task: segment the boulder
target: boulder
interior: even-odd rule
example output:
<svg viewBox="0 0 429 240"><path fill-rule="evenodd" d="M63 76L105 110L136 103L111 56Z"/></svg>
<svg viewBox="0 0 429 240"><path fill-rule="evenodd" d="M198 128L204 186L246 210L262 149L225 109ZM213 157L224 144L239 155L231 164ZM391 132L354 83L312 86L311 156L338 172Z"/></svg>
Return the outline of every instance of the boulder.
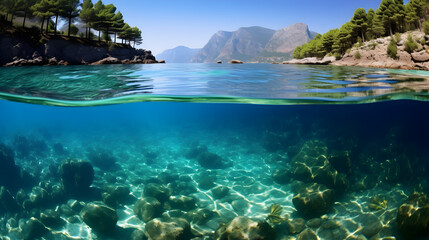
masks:
<svg viewBox="0 0 429 240"><path fill-rule="evenodd" d="M95 202L91 203L88 203L82 210L80 215L82 219L90 228L99 233L104 234L108 234L112 232L116 228L116 224L118 220L117 214L115 210L99 202Z"/></svg>
<svg viewBox="0 0 429 240"><path fill-rule="evenodd" d="M48 227L56 229L61 227L65 225L66 223L66 221L62 219L59 212L49 209L47 209L40 214L40 219L43 224Z"/></svg>
<svg viewBox="0 0 429 240"><path fill-rule="evenodd" d="M414 62L425 62L429 61L429 53L427 53L424 49L423 51L417 52L415 52L411 53L411 56Z"/></svg>
<svg viewBox="0 0 429 240"><path fill-rule="evenodd" d="M421 237L429 237L429 199L426 194L420 193L412 193L405 202L405 203L400 206L397 214L397 218L398 230L401 236L405 239L417 239Z"/></svg>
<svg viewBox="0 0 429 240"><path fill-rule="evenodd" d="M207 151L198 155L197 158L198 163L204 168L209 169L225 169L231 166L231 163L217 154Z"/></svg>
<svg viewBox="0 0 429 240"><path fill-rule="evenodd" d="M163 185L154 183L150 183L145 186L143 194L146 197L153 197L155 198L162 203L163 203L169 199L171 195L171 190L167 187Z"/></svg>
<svg viewBox="0 0 429 240"><path fill-rule="evenodd" d="M228 195L230 189L228 187L224 186L218 186L212 189L211 190L212 194L215 199L220 199Z"/></svg>
<svg viewBox="0 0 429 240"><path fill-rule="evenodd" d="M281 168L283 169L279 169L275 170L272 176L275 182L279 184L288 184L290 182L291 178L291 173L289 169Z"/></svg>
<svg viewBox="0 0 429 240"><path fill-rule="evenodd" d="M117 184L119 185L107 185L104 189L105 192L102 194L103 202L112 207L115 207L121 204L125 204L129 199L130 201L130 190L128 186L126 185L121 185Z"/></svg>
<svg viewBox="0 0 429 240"><path fill-rule="evenodd" d="M107 57L105 58L95 62L91 63L91 65L96 65L113 64L119 64L122 62L117 58L111 57Z"/></svg>
<svg viewBox="0 0 429 240"><path fill-rule="evenodd" d="M219 60L215 63L222 64L222 62L223 61Z"/></svg>
<svg viewBox="0 0 429 240"><path fill-rule="evenodd" d="M227 224L222 225L216 230L214 239L218 240L225 239L233 239L252 240L256 239L275 240L277 233L267 222L263 221L258 223L245 216L238 216L240 217L235 217L232 221Z"/></svg>
<svg viewBox="0 0 429 240"><path fill-rule="evenodd" d="M233 59L234 60L229 61L230 64L243 64L243 62L242 61Z"/></svg>
<svg viewBox="0 0 429 240"><path fill-rule="evenodd" d="M315 183L313 184L309 184L293 197L292 201L294 206L301 215L308 218L316 217L320 217L320 216L329 212L334 204L334 190L328 189L324 186L320 184Z"/></svg>
<svg viewBox="0 0 429 240"><path fill-rule="evenodd" d="M141 220L145 222L147 222L153 219L161 216L163 212L163 207L162 205L156 198L152 197L146 197L137 201L137 202L134 207L134 214Z"/></svg>
<svg viewBox="0 0 429 240"><path fill-rule="evenodd" d="M190 211L196 208L196 199L191 197L180 195L182 196L176 196L170 197L170 198L167 203L168 203L171 208L172 209L176 209L184 211Z"/></svg>
<svg viewBox="0 0 429 240"><path fill-rule="evenodd" d="M191 229L190 225L188 221L182 218L156 218L146 223L145 228L146 234L150 240L173 240L192 239L194 234L191 233Z"/></svg>
<svg viewBox="0 0 429 240"><path fill-rule="evenodd" d="M307 228L298 235L297 240L317 240L319 239L315 232L312 230L308 228Z"/></svg>
<svg viewBox="0 0 429 240"><path fill-rule="evenodd" d="M161 63L166 63L165 60L159 60L156 62Z"/></svg>
<svg viewBox="0 0 429 240"><path fill-rule="evenodd" d="M44 226L44 224L37 219L33 217L23 225L21 233L22 237L22 239L27 240L38 239L42 237L50 231Z"/></svg>
<svg viewBox="0 0 429 240"><path fill-rule="evenodd" d="M94 170L91 164L88 162L80 160L68 160L63 162L60 168L60 174L63 186L66 193L74 195L83 195L88 192L89 188L92 183L94 179Z"/></svg>

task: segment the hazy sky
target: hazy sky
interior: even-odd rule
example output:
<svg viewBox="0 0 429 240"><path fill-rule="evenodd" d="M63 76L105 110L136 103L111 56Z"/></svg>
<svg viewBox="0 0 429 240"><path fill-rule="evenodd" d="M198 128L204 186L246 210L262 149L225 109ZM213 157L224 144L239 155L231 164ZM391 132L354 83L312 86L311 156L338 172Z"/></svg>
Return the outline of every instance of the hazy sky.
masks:
<svg viewBox="0 0 429 240"><path fill-rule="evenodd" d="M308 24L310 29L322 34L332 28L339 27L345 22L350 20L356 8L377 9L382 0L103 0L104 4L113 3L123 13L125 21L132 26L137 26L142 30L143 44L138 47L152 50L155 55L167 49L182 45L193 48L200 48L204 46L213 34L220 30L233 31L241 27L260 26L277 30L299 21ZM94 4L98 0L93 0Z"/></svg>

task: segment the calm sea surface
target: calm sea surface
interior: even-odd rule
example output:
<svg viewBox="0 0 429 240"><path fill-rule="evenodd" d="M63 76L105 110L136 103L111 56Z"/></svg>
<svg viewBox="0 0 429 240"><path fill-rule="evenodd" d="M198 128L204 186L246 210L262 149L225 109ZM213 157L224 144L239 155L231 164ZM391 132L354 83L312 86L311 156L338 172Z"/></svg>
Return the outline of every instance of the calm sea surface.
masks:
<svg viewBox="0 0 429 240"><path fill-rule="evenodd" d="M407 221L398 211L413 192L429 193L429 74L425 72L345 67L254 64L158 64L150 65L71 66L17 67L0 69L0 226L0 235L7 239L161 239L160 233L168 234L164 239L222 239L240 234L276 239L316 235L321 239L393 238L414 239L428 234ZM94 215L98 225L87 219L93 205L109 209L107 216ZM252 228L237 227L239 233L223 228L223 223L253 226ZM282 207L281 212L270 212L277 203Z"/></svg>

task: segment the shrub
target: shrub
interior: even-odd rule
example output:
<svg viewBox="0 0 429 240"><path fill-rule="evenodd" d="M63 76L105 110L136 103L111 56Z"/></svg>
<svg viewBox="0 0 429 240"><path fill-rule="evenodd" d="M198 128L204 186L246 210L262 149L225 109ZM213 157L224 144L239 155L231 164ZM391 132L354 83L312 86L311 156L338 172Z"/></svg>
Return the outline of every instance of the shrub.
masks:
<svg viewBox="0 0 429 240"><path fill-rule="evenodd" d="M337 52L335 53L334 54L334 55L336 59L336 60L340 60L342 57L343 56L339 53Z"/></svg>
<svg viewBox="0 0 429 240"><path fill-rule="evenodd" d="M361 55L359 51L356 51L354 56L356 60L357 59L360 59L361 57Z"/></svg>
<svg viewBox="0 0 429 240"><path fill-rule="evenodd" d="M421 41L421 43L423 46L426 45L426 41L424 36Z"/></svg>
<svg viewBox="0 0 429 240"><path fill-rule="evenodd" d="M422 26L425 34L428 35L429 33L429 21L424 21Z"/></svg>
<svg viewBox="0 0 429 240"><path fill-rule="evenodd" d="M109 42L108 45L108 51L111 52L115 49L115 44L113 42Z"/></svg>
<svg viewBox="0 0 429 240"><path fill-rule="evenodd" d="M374 48L379 44L375 42L374 42L368 45L368 47L372 50L376 49Z"/></svg>
<svg viewBox="0 0 429 240"><path fill-rule="evenodd" d="M413 39L411 35L412 34L408 34L407 41L405 43L405 51L406 51L411 54L414 50L418 48L418 45L417 44Z"/></svg>
<svg viewBox="0 0 429 240"><path fill-rule="evenodd" d="M390 41L390 42L387 48L387 52L388 56L394 59L395 59L399 58L397 56L397 46L395 41L392 37Z"/></svg>
<svg viewBox="0 0 429 240"><path fill-rule="evenodd" d="M347 52L345 53L350 54L351 50L350 48L345 51Z"/></svg>
<svg viewBox="0 0 429 240"><path fill-rule="evenodd" d="M363 42L361 37L358 37L357 39L358 47L359 47L363 46Z"/></svg>
<svg viewBox="0 0 429 240"><path fill-rule="evenodd" d="M401 34L400 33L396 33L395 35L396 43L400 42L401 40Z"/></svg>

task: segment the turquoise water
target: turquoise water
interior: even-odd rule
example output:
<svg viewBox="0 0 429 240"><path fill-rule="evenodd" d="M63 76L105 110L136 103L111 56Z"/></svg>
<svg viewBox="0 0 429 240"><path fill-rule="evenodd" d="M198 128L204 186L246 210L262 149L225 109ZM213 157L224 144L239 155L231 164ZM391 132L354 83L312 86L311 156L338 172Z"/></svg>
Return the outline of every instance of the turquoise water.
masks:
<svg viewBox="0 0 429 240"><path fill-rule="evenodd" d="M0 183L0 236L6 239L133 239L220 239L234 235L221 227L242 215L251 229L236 231L249 233L252 239L263 236L267 239L303 238L314 233L321 239L413 239L427 236L425 232L407 233L408 225L397 222L398 209L414 191L428 193L429 117L427 98L428 75L424 72L339 67L254 64L235 65L187 64L167 64L163 65L142 65L35 67L2 68L0 72ZM116 212L117 222L107 229L90 226L83 214L90 203L108 206ZM92 173L78 171L72 176L63 174L71 159L88 161L94 170L93 181L83 184ZM325 198L303 207L298 201L303 195L313 200L318 193ZM280 216L270 216L270 207L278 203L282 208ZM71 180L78 190L74 192L67 184ZM104 217L96 220L109 226ZM157 232L163 232L169 236L159 237ZM266 222L265 228L256 222ZM35 224L40 219L43 227ZM116 187L124 191L112 191Z"/></svg>

